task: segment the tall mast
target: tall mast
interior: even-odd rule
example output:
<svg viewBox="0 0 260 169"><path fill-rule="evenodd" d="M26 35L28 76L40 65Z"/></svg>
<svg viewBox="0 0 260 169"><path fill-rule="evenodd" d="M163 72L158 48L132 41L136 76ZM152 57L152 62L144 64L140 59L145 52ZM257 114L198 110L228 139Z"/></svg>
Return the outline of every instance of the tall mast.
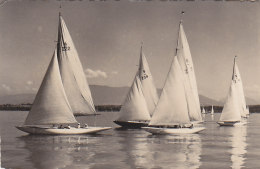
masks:
<svg viewBox="0 0 260 169"><path fill-rule="evenodd" d="M62 34L61 30L62 32L61 23L61 5L60 3L59 12L58 27L58 32L57 47L57 52L58 60L60 60L60 57L59 57L61 54L61 42Z"/></svg>
<svg viewBox="0 0 260 169"><path fill-rule="evenodd" d="M177 55L179 49L178 48L180 42L179 41L180 31L180 27L182 23L183 22L182 17L183 16L185 12L183 11L182 10L180 17L180 21L178 31L177 45L176 48L176 54L174 55Z"/></svg>
<svg viewBox="0 0 260 169"><path fill-rule="evenodd" d="M234 59L233 67L232 80L234 80L235 67L236 59L237 56L235 56Z"/></svg>

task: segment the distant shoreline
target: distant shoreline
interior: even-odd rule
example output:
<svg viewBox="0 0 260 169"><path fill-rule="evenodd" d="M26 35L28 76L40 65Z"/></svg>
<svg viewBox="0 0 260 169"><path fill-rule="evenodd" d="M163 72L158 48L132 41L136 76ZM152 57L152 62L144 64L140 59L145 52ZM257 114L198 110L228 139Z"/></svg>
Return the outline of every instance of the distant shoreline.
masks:
<svg viewBox="0 0 260 169"><path fill-rule="evenodd" d="M1 104L0 107L0 111L29 111L31 108L32 104L28 103L24 104ZM108 111L120 111L121 107L121 105L96 105L95 107L96 111L101 111L103 112ZM249 105L250 114L251 113L256 113L260 112L260 105ZM223 107L224 106L214 106L214 112L216 113L220 113L222 111ZM207 113L210 113L211 109L211 105L209 106L203 106Z"/></svg>

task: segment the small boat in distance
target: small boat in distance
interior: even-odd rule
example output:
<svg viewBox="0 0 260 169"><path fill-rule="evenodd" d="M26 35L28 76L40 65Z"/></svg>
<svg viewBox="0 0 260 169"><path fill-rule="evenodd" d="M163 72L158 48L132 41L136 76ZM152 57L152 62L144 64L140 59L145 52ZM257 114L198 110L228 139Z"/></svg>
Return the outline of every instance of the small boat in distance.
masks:
<svg viewBox="0 0 260 169"><path fill-rule="evenodd" d="M148 127L141 127L145 130L153 134L180 134L197 133L205 129L204 127L193 127L193 124L191 123L188 111L188 103L186 98L183 75L180 65L178 61L177 56L175 56L167 76L165 84L162 91L161 95L150 122Z"/></svg>
<svg viewBox="0 0 260 169"><path fill-rule="evenodd" d="M206 112L203 106L202 108L201 114L202 112L202 114L206 114Z"/></svg>
<svg viewBox="0 0 260 169"><path fill-rule="evenodd" d="M15 127L20 130L32 134L46 134L50 135L65 134L88 134L106 130L111 129L111 127L90 127L86 126L82 127L80 125L75 118L71 107L65 91L64 86L62 79L60 70L63 65L61 64L69 64L70 62L59 62L58 52L57 49L60 50L63 48L56 48L52 58L42 82L34 101L31 109L25 121L24 125ZM76 124L78 123L77 127L70 127L70 125ZM60 20L63 19L59 15Z"/></svg>
<svg viewBox="0 0 260 169"><path fill-rule="evenodd" d="M250 113L249 109L249 105L248 107L247 105L246 112L247 117L249 117Z"/></svg>
<svg viewBox="0 0 260 169"><path fill-rule="evenodd" d="M243 108L243 104L242 100L245 98L241 98L240 81L240 76L238 79L237 73L236 75L238 69L236 65L236 57L235 55L234 61L232 77L231 83L228 95L223 109L221 114L220 119L217 123L221 126L235 126L242 125L246 124L244 120L243 119L244 110Z"/></svg>
<svg viewBox="0 0 260 169"><path fill-rule="evenodd" d="M140 54L139 67L131 87L122 106L121 110L120 110L118 119L113 122L125 128L140 128L148 125L154 109L158 100L158 97L156 88L154 84L152 76L145 55L143 54L142 45L141 47Z"/></svg>
<svg viewBox="0 0 260 169"><path fill-rule="evenodd" d="M214 108L212 104L212 106L211 113L209 114L214 115Z"/></svg>

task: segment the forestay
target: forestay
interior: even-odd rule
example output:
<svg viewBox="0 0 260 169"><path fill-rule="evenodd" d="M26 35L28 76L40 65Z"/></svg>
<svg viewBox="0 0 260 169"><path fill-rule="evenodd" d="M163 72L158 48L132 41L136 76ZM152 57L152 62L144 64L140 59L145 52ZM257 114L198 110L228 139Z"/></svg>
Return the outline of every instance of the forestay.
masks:
<svg viewBox="0 0 260 169"><path fill-rule="evenodd" d="M61 78L57 58L57 51L55 50L54 54L48 68L44 78L36 96L35 100L25 122L25 125L43 125L47 124L78 123L73 115L64 90Z"/></svg>
<svg viewBox="0 0 260 169"><path fill-rule="evenodd" d="M196 79L194 71L193 63L192 59L188 42L181 22L180 24L178 41L176 53L177 53L178 60L180 64L182 70L184 74L184 80L186 95L188 104L188 108L189 114L191 121L202 121L202 118L200 110L200 105L197 87Z"/></svg>
<svg viewBox="0 0 260 169"><path fill-rule="evenodd" d="M95 114L95 109L92 98L88 83L84 73L83 68L79 59L78 54L66 25L62 17L60 15L59 20L58 42L57 46L58 52L58 56L59 64L61 68L61 75L65 90L67 96L74 115L82 115Z"/></svg>
<svg viewBox="0 0 260 169"><path fill-rule="evenodd" d="M171 67L169 71L159 100L149 125L154 126L167 126L177 124L186 124L190 123L189 115L188 114L187 103L185 94L185 90L183 80L183 74L178 61L177 56L175 56L172 63Z"/></svg>
<svg viewBox="0 0 260 169"><path fill-rule="evenodd" d="M153 112L158 101L158 97L157 90L154 84L153 78L149 68L148 63L144 54L141 47L140 57L139 64L139 70L138 74L141 81L143 93L146 101L149 112L151 115L152 117Z"/></svg>
<svg viewBox="0 0 260 169"><path fill-rule="evenodd" d="M142 86L138 75L136 74L135 78L129 91L123 104L121 109L119 113L120 114L120 118L119 116L118 121L131 121L135 120L140 121L145 121L150 120L150 116L142 90Z"/></svg>

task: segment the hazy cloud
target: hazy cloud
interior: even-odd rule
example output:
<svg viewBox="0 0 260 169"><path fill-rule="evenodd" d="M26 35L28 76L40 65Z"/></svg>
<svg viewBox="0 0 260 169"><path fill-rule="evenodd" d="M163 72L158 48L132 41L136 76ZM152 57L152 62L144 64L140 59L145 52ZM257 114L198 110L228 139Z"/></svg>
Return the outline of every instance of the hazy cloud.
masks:
<svg viewBox="0 0 260 169"><path fill-rule="evenodd" d="M6 85L7 84L2 84L2 89L3 87L6 91L10 91L11 90L10 86Z"/></svg>
<svg viewBox="0 0 260 169"><path fill-rule="evenodd" d="M100 70L98 70L86 69L85 72L87 78L99 78L97 77L107 78L107 73Z"/></svg>
<svg viewBox="0 0 260 169"><path fill-rule="evenodd" d="M42 28L43 30L42 26L38 26L37 28L38 32L42 32Z"/></svg>
<svg viewBox="0 0 260 169"><path fill-rule="evenodd" d="M116 71L112 71L111 74L116 75L119 73Z"/></svg>
<svg viewBox="0 0 260 169"><path fill-rule="evenodd" d="M25 82L28 84L26 85L32 85L33 83L33 82L29 80L30 81Z"/></svg>

